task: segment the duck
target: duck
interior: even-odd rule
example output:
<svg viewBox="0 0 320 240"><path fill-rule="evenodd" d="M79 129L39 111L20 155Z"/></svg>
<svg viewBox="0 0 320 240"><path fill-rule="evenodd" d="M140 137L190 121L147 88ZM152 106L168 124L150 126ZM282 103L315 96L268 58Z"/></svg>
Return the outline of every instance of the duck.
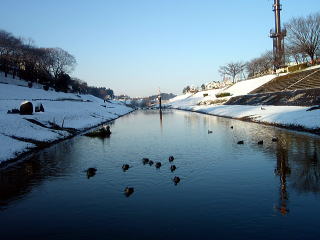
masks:
<svg viewBox="0 0 320 240"><path fill-rule="evenodd" d="M147 158L143 158L142 161L144 165L148 163L149 163L150 160Z"/></svg>
<svg viewBox="0 0 320 240"><path fill-rule="evenodd" d="M176 186L180 181L180 178L176 176L173 178L173 182L175 183Z"/></svg>
<svg viewBox="0 0 320 240"><path fill-rule="evenodd" d="M151 160L149 162L150 167L151 166L155 163Z"/></svg>
<svg viewBox="0 0 320 240"><path fill-rule="evenodd" d="M263 145L263 140L259 140L261 141L258 141L258 145Z"/></svg>
<svg viewBox="0 0 320 240"><path fill-rule="evenodd" d="M97 169L95 168L88 168L86 171L88 180L89 178L94 176L96 173Z"/></svg>
<svg viewBox="0 0 320 240"><path fill-rule="evenodd" d="M124 193L128 198L132 193L133 195L134 189L133 187L132 187L126 187L124 191Z"/></svg>
<svg viewBox="0 0 320 240"><path fill-rule="evenodd" d="M244 144L244 141L242 140L240 141L238 141L237 144Z"/></svg>
<svg viewBox="0 0 320 240"><path fill-rule="evenodd" d="M210 130L209 131L208 129L208 134L210 134L214 132Z"/></svg>
<svg viewBox="0 0 320 240"><path fill-rule="evenodd" d="M123 164L122 167L123 171L126 171L131 167L127 164Z"/></svg>
<svg viewBox="0 0 320 240"><path fill-rule="evenodd" d="M272 140L272 142L277 142L278 140L278 138L277 137L273 137Z"/></svg>
<svg viewBox="0 0 320 240"><path fill-rule="evenodd" d="M168 159L170 163L171 162L174 161L174 157L172 156L171 155Z"/></svg>
<svg viewBox="0 0 320 240"><path fill-rule="evenodd" d="M176 170L176 166L175 165L171 165L170 168L171 172L172 172Z"/></svg>
<svg viewBox="0 0 320 240"><path fill-rule="evenodd" d="M162 164L160 163L162 162L158 162L155 164L156 168L160 168Z"/></svg>

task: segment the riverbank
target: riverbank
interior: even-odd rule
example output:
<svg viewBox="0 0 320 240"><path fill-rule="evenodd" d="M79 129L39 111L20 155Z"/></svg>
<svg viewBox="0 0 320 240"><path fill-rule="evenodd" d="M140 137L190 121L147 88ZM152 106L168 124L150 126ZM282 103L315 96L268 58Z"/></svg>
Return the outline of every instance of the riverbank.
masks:
<svg viewBox="0 0 320 240"><path fill-rule="evenodd" d="M185 94L172 99L165 106L170 108L207 114L215 116L231 118L241 120L248 121L290 129L320 134L320 109L315 109L309 112L310 107L292 106L257 105L222 105L232 97L240 98L249 93L256 88L275 78L275 74L262 77L239 82L228 88L222 89L216 89L207 91L199 92L195 94ZM222 93L228 93L231 95L224 97L217 97L217 95Z"/></svg>
<svg viewBox="0 0 320 240"><path fill-rule="evenodd" d="M302 131L308 132L320 135L320 110L308 111L309 107L283 106L255 106L233 105L217 105L213 106L191 106L187 107L175 108L176 109L195 112L202 113L215 116L235 119L239 120L252 122L284 128L293 130Z"/></svg>
<svg viewBox="0 0 320 240"><path fill-rule="evenodd" d="M70 93L66 93L51 91L45 91L41 89L29 88L21 86L5 84L0 84L0 164L14 161L35 150L74 136L80 133L120 117L134 110L119 102L113 101L106 102L91 95L81 95ZM32 102L35 107L41 103L44 107L44 112L35 112L31 115L7 114L8 110L15 109L19 109L20 103L27 100Z"/></svg>

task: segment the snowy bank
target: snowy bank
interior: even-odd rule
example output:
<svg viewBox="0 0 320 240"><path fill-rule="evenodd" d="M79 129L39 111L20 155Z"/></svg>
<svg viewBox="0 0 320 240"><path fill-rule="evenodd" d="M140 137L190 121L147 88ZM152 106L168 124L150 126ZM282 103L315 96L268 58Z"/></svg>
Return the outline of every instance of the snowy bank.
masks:
<svg viewBox="0 0 320 240"><path fill-rule="evenodd" d="M320 110L308 111L309 107L285 106L266 106L232 105L202 104L206 103L208 98L214 101L220 99L215 96L217 93L227 92L234 96L238 96L245 95L276 77L275 75L270 75L239 82L228 88L224 89L218 89L190 94L182 95L170 100L167 106L172 108L203 113L212 115L262 123L299 130L307 131L315 133L320 133ZM228 99L232 96L223 98Z"/></svg>
<svg viewBox="0 0 320 240"><path fill-rule="evenodd" d="M218 106L197 106L185 109L217 116L228 117L243 120L247 120L259 123L261 123L301 130L305 130L318 133L320 129L320 110L308 111L309 107L285 106L256 106L234 105L222 105Z"/></svg>
<svg viewBox="0 0 320 240"><path fill-rule="evenodd" d="M121 103L112 101L105 104L103 100L90 95L81 95L51 91L44 91L44 90L0 83L0 163L17 157L35 148L44 143L48 144L57 141L73 136L77 133L117 118L134 110ZM35 105L42 103L46 112L37 112L32 115L6 114L8 110L19 108L20 104L26 100L31 101Z"/></svg>
<svg viewBox="0 0 320 240"><path fill-rule="evenodd" d="M211 102L220 101L224 102L231 98L231 97L248 94L250 92L277 77L277 75L268 75L248 80L240 81L229 87L218 89L203 91L193 94L189 93L175 97L169 101L168 106L171 106L173 108L181 108L185 107L194 106L200 103L202 104L206 104ZM229 93L230 96L219 98L216 97L216 95L221 93Z"/></svg>

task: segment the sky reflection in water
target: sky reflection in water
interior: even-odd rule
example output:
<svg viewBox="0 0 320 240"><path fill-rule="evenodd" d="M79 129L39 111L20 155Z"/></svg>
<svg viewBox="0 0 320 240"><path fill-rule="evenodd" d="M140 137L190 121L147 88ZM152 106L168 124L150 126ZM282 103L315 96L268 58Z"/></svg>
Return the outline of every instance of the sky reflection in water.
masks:
<svg viewBox="0 0 320 240"><path fill-rule="evenodd" d="M89 238L118 239L198 239L201 235L201 239L277 239L281 238L300 239L311 239L319 235L318 216L320 212L319 137L245 122L180 111L164 110L161 117L158 111L138 111L117 120L111 126L112 134L110 138L103 139L80 136L53 146L37 154L29 160L0 171L0 228L3 239L85 239ZM144 157L163 164L160 168L141 162ZM97 168L95 174L88 179L86 171L89 168ZM127 198L124 193L125 187L134 187L134 191ZM121 171L124 163L131 165L127 171ZM176 185L173 180L176 175L181 180ZM169 170L173 163L178 168L174 171ZM278 137L279 142L271 142L272 137ZM175 159L170 163L168 159L172 154ZM265 140L263 145L256 144L261 140ZM245 141L243 145L236 144L241 140Z"/></svg>

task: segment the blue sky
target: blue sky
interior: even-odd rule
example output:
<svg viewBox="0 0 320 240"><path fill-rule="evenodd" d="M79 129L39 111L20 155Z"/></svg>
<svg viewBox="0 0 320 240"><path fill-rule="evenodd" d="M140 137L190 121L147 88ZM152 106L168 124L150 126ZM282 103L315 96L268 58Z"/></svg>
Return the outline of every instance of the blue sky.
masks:
<svg viewBox="0 0 320 240"><path fill-rule="evenodd" d="M1 0L0 28L26 38L32 38L37 46L44 47L61 47L75 56L78 63L76 68L72 75L86 81L90 85L110 87L118 94L126 93L131 96L145 96L157 93L158 87L163 92L181 93L183 87L189 84L199 85L206 82L220 79L218 72L218 67L231 61L247 61L272 48L272 43L268 36L269 31L273 26L272 0L231 0L227 1L209 0L79 0L57 0L53 1L37 0ZM283 22L295 16L302 16L320 11L319 0L283 0Z"/></svg>

